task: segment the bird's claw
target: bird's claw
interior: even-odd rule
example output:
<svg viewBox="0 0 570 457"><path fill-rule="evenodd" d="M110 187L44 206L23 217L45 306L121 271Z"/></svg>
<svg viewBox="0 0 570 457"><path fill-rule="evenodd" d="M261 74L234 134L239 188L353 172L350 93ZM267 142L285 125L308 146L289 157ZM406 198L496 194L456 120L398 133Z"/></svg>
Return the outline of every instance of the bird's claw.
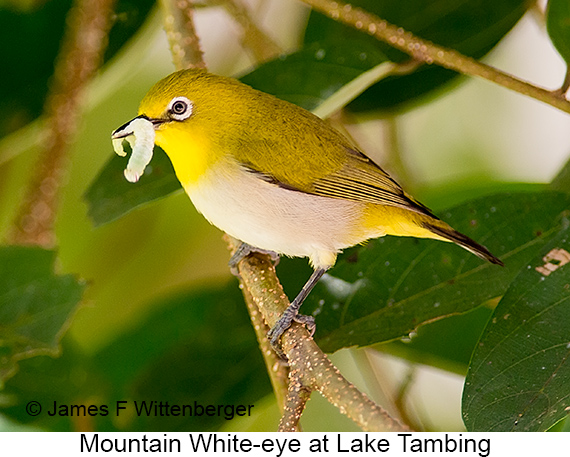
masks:
<svg viewBox="0 0 570 457"><path fill-rule="evenodd" d="M274 266L278 264L280 259L279 254L273 251L261 249L242 242L234 254L233 254L228 263L231 273L235 276L239 276L237 265L245 258L254 253L259 253L269 255L271 259L274 262Z"/></svg>
<svg viewBox="0 0 570 457"><path fill-rule="evenodd" d="M294 321L307 326L311 336L313 336L316 328L315 320L313 316L298 314L288 313L289 309L287 309L273 327L268 331L267 336L272 347L281 359L287 359L281 348L279 341L284 332L289 328Z"/></svg>

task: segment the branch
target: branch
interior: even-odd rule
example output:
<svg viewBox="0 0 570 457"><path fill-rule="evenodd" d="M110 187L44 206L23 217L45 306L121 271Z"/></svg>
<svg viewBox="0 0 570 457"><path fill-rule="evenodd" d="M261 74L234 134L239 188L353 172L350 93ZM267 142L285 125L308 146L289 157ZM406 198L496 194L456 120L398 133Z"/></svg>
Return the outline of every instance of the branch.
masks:
<svg viewBox="0 0 570 457"><path fill-rule="evenodd" d="M310 397L312 390L306 386L304 386L298 376L296 370L291 370L290 375L288 393L286 401L286 406L280 421L278 431L281 432L289 432L300 431L298 424L306 404Z"/></svg>
<svg viewBox="0 0 570 457"><path fill-rule="evenodd" d="M174 65L177 70L188 68L206 68L199 40L196 34L193 20L194 6L192 0L161 0L162 8L164 12L164 26L170 46L171 53Z"/></svg>
<svg viewBox="0 0 570 457"><path fill-rule="evenodd" d="M267 337L267 333L269 329L262 316L249 289L245 287L240 282L240 284L257 339L276 398L278 406L282 414L284 413L288 402L288 383L289 369L285 363L279 358L271 346ZM228 242L229 238L226 234L225 238Z"/></svg>
<svg viewBox="0 0 570 457"><path fill-rule="evenodd" d="M366 431L403 431L408 429L393 418L343 377L339 371L315 343L305 328L299 324L295 323L282 335L282 348L288 359L293 379L298 379L301 387L319 391L326 399ZM239 263L238 269L244 290L247 289L268 326L272 327L289 304L289 302L277 277L271 259L266 255L255 254L246 258ZM296 397L290 394L288 398L294 402L285 409L297 412L302 405ZM228 237L232 253L237 249L239 242Z"/></svg>
<svg viewBox="0 0 570 457"><path fill-rule="evenodd" d="M52 88L43 109L47 116L46 127L46 136L42 142L45 148L41 151L35 173L27 188L23 201L8 236L8 241L15 244L30 244L48 247L55 243L54 226L59 193L67 166L69 147L76 132L81 112L82 95L87 84L93 76L99 65L106 46L111 14L115 0L77 0L69 15L70 20L56 64Z"/></svg>
<svg viewBox="0 0 570 457"><path fill-rule="evenodd" d="M406 406L406 397L412 385L416 371L416 367L413 365L408 368L405 378L401 381L394 404L397 409L403 422L407 424L408 426L413 427L417 430L419 430L418 424L413 424L414 421L410 415Z"/></svg>
<svg viewBox="0 0 570 457"><path fill-rule="evenodd" d="M567 68L563 83L562 84L559 90L553 91L558 94L558 96L565 98L566 94L570 88L570 64Z"/></svg>
<svg viewBox="0 0 570 457"><path fill-rule="evenodd" d="M222 5L238 24L242 27L243 35L242 39L244 46L250 49L254 56L259 61L265 61L275 57L282 52L281 48L277 45L271 37L257 26L252 19L247 8L237 0L223 0Z"/></svg>
<svg viewBox="0 0 570 457"><path fill-rule="evenodd" d="M417 37L398 26L391 24L377 16L361 9L339 1L327 0L301 0L316 10L337 21L353 27L378 39L408 54L416 60L429 64L435 63L441 66L467 75L480 77L522 94L546 103L565 112L570 114L570 102L566 100L559 89L551 91L537 86L508 74L460 53L454 50L442 47Z"/></svg>

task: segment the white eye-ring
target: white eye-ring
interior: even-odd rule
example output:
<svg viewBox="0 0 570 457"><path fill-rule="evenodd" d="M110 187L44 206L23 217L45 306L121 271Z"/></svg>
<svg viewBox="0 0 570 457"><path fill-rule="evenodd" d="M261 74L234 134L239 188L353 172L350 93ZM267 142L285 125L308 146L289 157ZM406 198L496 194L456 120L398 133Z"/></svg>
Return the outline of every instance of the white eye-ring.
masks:
<svg viewBox="0 0 570 457"><path fill-rule="evenodd" d="M169 104L167 109L169 117L174 120L179 121L183 121L189 118L193 111L193 105L191 101L185 97L181 96L172 99Z"/></svg>

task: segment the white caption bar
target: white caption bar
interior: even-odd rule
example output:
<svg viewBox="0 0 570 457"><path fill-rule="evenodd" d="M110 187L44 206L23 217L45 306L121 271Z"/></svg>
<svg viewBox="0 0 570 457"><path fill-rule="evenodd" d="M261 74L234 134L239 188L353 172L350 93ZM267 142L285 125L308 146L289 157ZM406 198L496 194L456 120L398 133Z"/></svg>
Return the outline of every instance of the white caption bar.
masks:
<svg viewBox="0 0 570 457"><path fill-rule="evenodd" d="M94 454L122 456L132 454L153 454L205 456L216 454L242 454L248 457L281 457L319 455L336 456L363 455L410 456L437 455L487 457L492 456L527 455L557 455L560 450L567 449L570 439L566 433L297 433L103 433L50 433L13 432L0 434L0 449L3 455L34 456L41 455L57 455L61 457Z"/></svg>

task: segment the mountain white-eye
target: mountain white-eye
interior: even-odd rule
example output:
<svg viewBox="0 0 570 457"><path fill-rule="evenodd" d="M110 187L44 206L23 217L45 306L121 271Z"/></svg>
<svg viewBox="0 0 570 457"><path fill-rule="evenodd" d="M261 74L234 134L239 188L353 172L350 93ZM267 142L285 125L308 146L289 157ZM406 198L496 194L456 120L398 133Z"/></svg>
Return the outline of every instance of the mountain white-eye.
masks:
<svg viewBox="0 0 570 457"><path fill-rule="evenodd" d="M252 248L293 257L308 257L315 272L269 334L273 346L294 319L314 327L313 318L297 314L300 305L323 274L334 265L339 251L370 239L390 235L429 238L453 242L485 260L501 265L501 261L485 248L434 216L429 209L409 195L381 168L337 131L315 115L295 105L254 89L234 79L214 75L202 70L176 71L153 86L141 102L138 116L112 133L116 153L126 155L121 146L124 138L132 144L133 151L124 175L131 181L137 181L151 159L153 144L160 146L170 158L179 181L195 206L212 224L246 244L229 262L234 267Z"/></svg>

